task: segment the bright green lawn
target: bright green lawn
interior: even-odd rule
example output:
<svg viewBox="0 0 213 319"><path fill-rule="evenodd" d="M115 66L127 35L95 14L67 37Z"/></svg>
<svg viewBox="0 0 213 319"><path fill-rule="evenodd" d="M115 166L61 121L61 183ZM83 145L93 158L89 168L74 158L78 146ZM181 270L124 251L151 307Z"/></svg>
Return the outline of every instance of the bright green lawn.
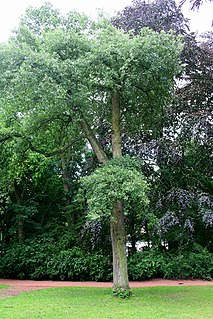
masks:
<svg viewBox="0 0 213 319"><path fill-rule="evenodd" d="M112 297L110 289L100 288L71 287L61 288L54 288L26 293L13 297L0 299L0 319L7 319L85 319L130 319L134 318L141 319L208 319L213 318L213 286L195 287L182 287L164 287L138 288L133 290L133 296L127 300L123 300Z"/></svg>
<svg viewBox="0 0 213 319"><path fill-rule="evenodd" d="M4 289L8 287L7 285L0 285L0 289Z"/></svg>

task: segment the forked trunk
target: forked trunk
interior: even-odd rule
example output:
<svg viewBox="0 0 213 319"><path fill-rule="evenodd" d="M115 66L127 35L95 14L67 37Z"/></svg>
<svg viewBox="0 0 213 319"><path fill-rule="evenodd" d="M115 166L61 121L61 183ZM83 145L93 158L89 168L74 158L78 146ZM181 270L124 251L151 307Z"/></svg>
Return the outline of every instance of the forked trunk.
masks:
<svg viewBox="0 0 213 319"><path fill-rule="evenodd" d="M115 205L111 216L110 223L111 238L112 242L113 260L113 288L114 292L118 294L123 293L127 293L124 295L128 295L129 291L129 287L127 267L126 244L126 239L124 219L122 203L118 201ZM122 157L121 139L120 124L120 114L119 93L115 92L112 96L112 146L113 158ZM104 151L98 141L94 133L86 120L82 116L80 122L81 127L86 137L90 143L95 154L100 163L105 164L108 159Z"/></svg>

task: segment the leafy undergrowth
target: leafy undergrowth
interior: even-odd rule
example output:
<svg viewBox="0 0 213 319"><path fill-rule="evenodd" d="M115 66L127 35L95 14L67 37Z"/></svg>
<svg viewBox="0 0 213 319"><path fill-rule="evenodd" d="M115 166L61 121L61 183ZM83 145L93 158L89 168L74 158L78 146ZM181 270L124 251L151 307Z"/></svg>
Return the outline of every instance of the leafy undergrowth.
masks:
<svg viewBox="0 0 213 319"><path fill-rule="evenodd" d="M136 318L151 319L207 319L213 318L213 310L212 306L213 296L213 286L204 286L202 287L164 287L138 288L133 290L133 296L129 299L122 300L118 298L112 297L110 289L104 288L95 288L75 287L57 288L35 291L28 293L23 293L18 296L8 298L0 299L0 319L28 319L50 319L54 318L61 319L71 318L84 319L110 319L114 318L119 319L132 319Z"/></svg>

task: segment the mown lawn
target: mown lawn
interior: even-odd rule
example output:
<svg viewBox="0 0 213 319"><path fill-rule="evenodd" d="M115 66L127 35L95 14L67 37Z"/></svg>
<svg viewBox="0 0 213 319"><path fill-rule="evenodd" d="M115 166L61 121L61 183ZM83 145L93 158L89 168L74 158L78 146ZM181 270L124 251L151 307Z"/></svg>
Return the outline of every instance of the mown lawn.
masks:
<svg viewBox="0 0 213 319"><path fill-rule="evenodd" d="M1 285L0 283L0 289L4 289L8 287L7 285Z"/></svg>
<svg viewBox="0 0 213 319"><path fill-rule="evenodd" d="M213 319L213 286L195 287L182 287L164 287L138 288L133 290L133 295L130 299L124 300L112 297L110 289L100 288L71 287L46 289L22 294L17 296L0 299L0 319L85 319L149 319Z"/></svg>

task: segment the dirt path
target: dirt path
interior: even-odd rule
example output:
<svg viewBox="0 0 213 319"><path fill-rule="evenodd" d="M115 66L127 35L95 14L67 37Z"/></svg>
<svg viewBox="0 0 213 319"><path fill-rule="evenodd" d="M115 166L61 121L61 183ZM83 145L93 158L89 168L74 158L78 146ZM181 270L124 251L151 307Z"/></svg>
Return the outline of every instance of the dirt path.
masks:
<svg viewBox="0 0 213 319"><path fill-rule="evenodd" d="M112 283L106 282L83 282L61 281L44 281L22 280L0 279L0 284L8 285L10 287L7 289L0 289L0 298L10 297L11 296L15 296L23 292L29 292L35 290L50 288L57 287L80 287L78 286L87 287L112 287ZM176 280L156 279L151 280L136 282L130 282L130 288L143 287L166 286L177 286L181 285L188 286L206 286L213 285L213 281L195 280Z"/></svg>

